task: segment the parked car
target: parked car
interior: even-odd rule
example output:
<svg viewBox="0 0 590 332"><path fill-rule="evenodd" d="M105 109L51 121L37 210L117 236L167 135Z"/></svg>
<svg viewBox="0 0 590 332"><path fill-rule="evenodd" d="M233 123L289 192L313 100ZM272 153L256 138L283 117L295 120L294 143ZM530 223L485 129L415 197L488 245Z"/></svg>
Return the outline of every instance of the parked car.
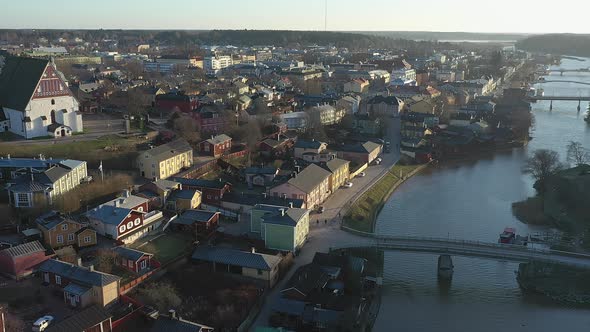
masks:
<svg viewBox="0 0 590 332"><path fill-rule="evenodd" d="M40 331L44 331L52 322L55 318L52 316L46 315L36 320L33 324L33 326L32 331L36 332Z"/></svg>
<svg viewBox="0 0 590 332"><path fill-rule="evenodd" d="M343 187L346 188L350 188L354 185L353 184L352 182L345 182L347 183L343 184Z"/></svg>
<svg viewBox="0 0 590 332"><path fill-rule="evenodd" d="M366 173L364 172L362 172L358 174L357 177L365 177L366 175Z"/></svg>
<svg viewBox="0 0 590 332"><path fill-rule="evenodd" d="M85 176L87 177L83 177L80 181L82 183L89 183L93 181L93 177L91 176Z"/></svg>

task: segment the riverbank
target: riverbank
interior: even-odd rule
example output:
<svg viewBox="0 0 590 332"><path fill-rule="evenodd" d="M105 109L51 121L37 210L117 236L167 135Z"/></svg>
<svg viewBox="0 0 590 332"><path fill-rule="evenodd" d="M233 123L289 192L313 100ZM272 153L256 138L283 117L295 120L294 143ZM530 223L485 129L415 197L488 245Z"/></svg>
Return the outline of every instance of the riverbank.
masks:
<svg viewBox="0 0 590 332"><path fill-rule="evenodd" d="M537 262L520 263L517 278L520 287L525 291L541 294L555 301L571 304L582 305L590 305L590 271L568 267L560 265Z"/></svg>
<svg viewBox="0 0 590 332"><path fill-rule="evenodd" d="M376 219L384 205L389 198L398 187L408 179L427 167L430 164L412 165L405 166L399 165L395 165L356 200L346 212L343 219L343 225L347 227L358 231L370 233L374 231Z"/></svg>

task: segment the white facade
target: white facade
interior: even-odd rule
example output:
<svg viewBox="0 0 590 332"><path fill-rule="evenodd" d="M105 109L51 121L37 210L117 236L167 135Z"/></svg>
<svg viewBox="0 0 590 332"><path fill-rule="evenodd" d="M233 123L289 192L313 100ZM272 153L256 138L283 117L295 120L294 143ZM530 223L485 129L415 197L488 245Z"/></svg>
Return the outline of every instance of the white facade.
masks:
<svg viewBox="0 0 590 332"><path fill-rule="evenodd" d="M207 74L217 74L219 71L232 65L233 61L231 56L216 56L212 57L204 57L204 69Z"/></svg>

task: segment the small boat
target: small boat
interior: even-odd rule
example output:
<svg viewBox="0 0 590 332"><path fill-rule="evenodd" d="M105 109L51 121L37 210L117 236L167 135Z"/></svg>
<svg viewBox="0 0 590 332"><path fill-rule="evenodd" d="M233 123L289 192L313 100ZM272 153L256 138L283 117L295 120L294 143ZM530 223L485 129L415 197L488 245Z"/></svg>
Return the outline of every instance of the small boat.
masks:
<svg viewBox="0 0 590 332"><path fill-rule="evenodd" d="M515 228L506 227L499 237L498 243L507 244L512 244L515 242L516 236L516 232Z"/></svg>
<svg viewBox="0 0 590 332"><path fill-rule="evenodd" d="M454 267L451 256L449 255L440 255L438 259L438 278L441 279L447 279L447 280L452 278Z"/></svg>

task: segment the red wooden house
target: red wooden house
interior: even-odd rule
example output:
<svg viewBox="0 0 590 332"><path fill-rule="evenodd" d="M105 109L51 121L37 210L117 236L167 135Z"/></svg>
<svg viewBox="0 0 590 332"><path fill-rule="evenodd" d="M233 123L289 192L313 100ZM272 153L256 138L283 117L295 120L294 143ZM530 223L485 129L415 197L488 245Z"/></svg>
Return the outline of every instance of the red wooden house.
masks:
<svg viewBox="0 0 590 332"><path fill-rule="evenodd" d="M32 274L38 265L51 258L54 255L46 255L46 250L38 240L31 242L19 245L0 251L0 273L1 273L17 280Z"/></svg>
<svg viewBox="0 0 590 332"><path fill-rule="evenodd" d="M153 257L153 254L148 253L124 247L116 247L112 249L117 255L116 261L118 265L134 273L138 274L142 274L150 270L152 265L151 261Z"/></svg>
<svg viewBox="0 0 590 332"><path fill-rule="evenodd" d="M182 215L171 222L174 228L179 231L195 233L195 230L198 236L210 234L216 230L218 226L220 214L219 212L214 212L202 210L187 210Z"/></svg>
<svg viewBox="0 0 590 332"><path fill-rule="evenodd" d="M159 110L169 112L181 112L188 113L197 108L198 106L198 99L195 97L182 94L172 93L168 93L166 94L161 94L156 96L155 101L156 108Z"/></svg>
<svg viewBox="0 0 590 332"><path fill-rule="evenodd" d="M211 180L195 179L191 179L175 177L170 179L175 182L181 183L183 190L198 190L202 192L202 202L206 204L219 204L225 193L231 191L231 184L220 180L219 181Z"/></svg>
<svg viewBox="0 0 590 332"><path fill-rule="evenodd" d="M199 150L202 155L206 155L211 156L218 157L222 155L227 151L230 151L232 146L232 138L224 134L220 134L222 135L212 136L211 138L199 143Z"/></svg>

